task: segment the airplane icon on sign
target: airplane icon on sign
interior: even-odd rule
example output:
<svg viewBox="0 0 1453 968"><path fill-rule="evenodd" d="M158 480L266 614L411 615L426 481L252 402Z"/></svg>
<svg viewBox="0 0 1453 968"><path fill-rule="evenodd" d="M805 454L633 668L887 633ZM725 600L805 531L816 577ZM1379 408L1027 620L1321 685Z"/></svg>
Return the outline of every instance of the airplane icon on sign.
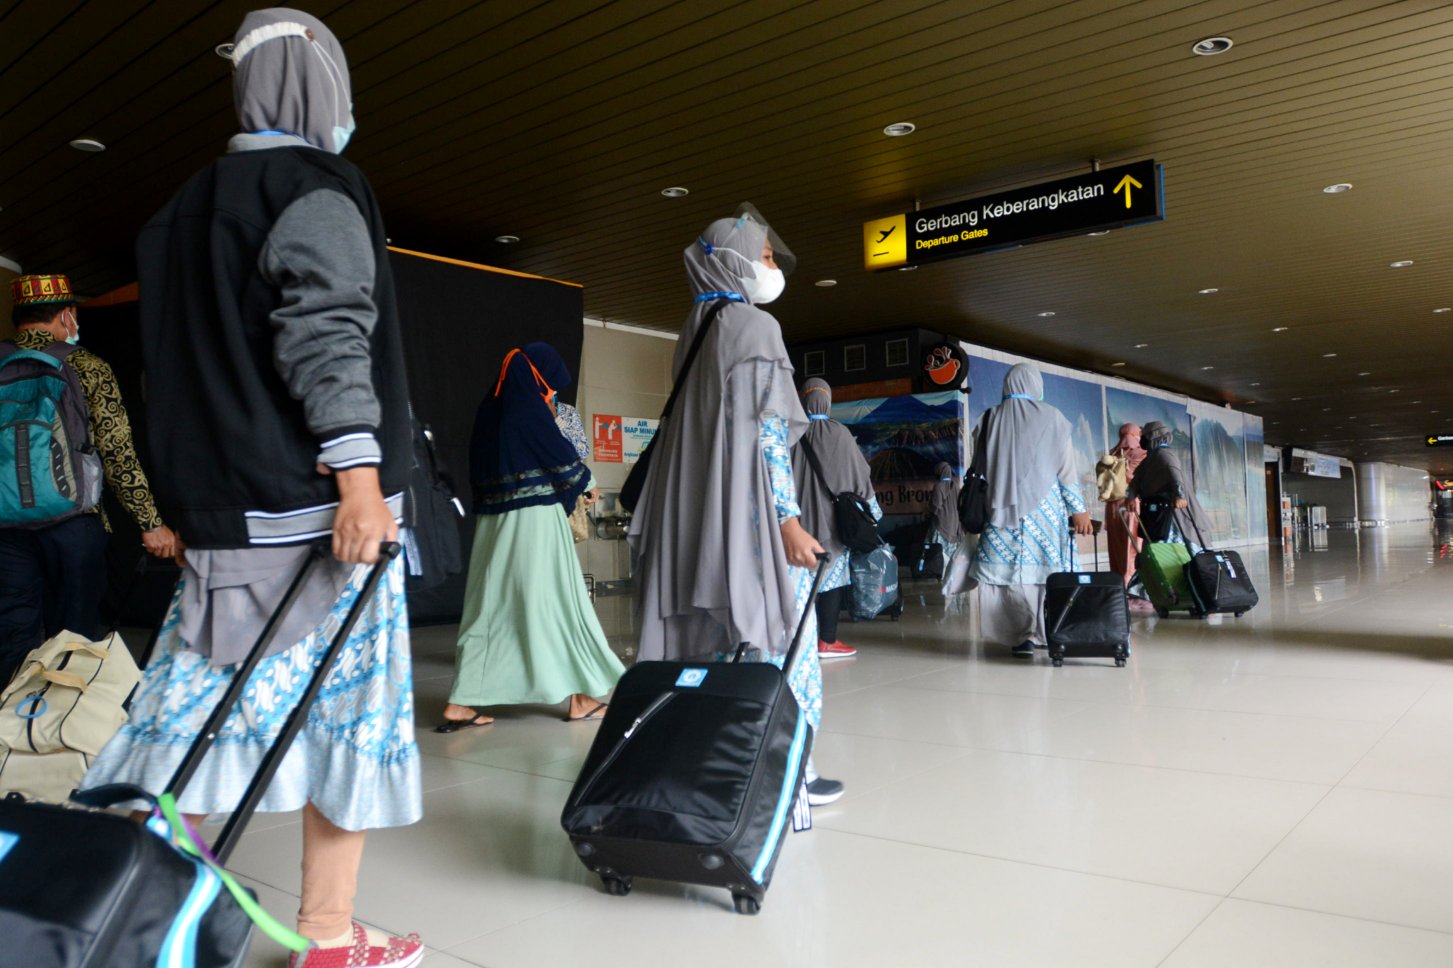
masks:
<svg viewBox="0 0 1453 968"><path fill-rule="evenodd" d="M878 240L879 244L883 243L895 230L896 232L897 224L888 229L880 232L880 237Z"/></svg>

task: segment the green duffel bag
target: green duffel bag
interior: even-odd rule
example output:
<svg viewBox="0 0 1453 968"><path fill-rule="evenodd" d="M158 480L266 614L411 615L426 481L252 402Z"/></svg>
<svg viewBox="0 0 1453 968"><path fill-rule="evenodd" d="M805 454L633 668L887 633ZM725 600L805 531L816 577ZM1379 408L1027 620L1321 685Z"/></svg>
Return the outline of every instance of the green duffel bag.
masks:
<svg viewBox="0 0 1453 968"><path fill-rule="evenodd" d="M1186 574L1186 567L1192 558L1184 543L1150 542L1136 555L1136 566L1139 577L1158 613L1163 617L1172 611L1180 610L1195 611L1197 607Z"/></svg>

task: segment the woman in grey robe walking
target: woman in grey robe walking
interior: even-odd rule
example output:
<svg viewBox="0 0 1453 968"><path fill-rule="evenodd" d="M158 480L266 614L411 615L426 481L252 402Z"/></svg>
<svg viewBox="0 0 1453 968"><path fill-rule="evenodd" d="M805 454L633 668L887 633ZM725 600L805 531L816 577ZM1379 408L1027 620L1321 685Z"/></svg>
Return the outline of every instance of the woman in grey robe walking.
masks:
<svg viewBox="0 0 1453 968"><path fill-rule="evenodd" d="M820 660L855 656L857 649L838 640L838 618L843 605L843 593L850 588L849 551L836 533L834 496L851 492L867 502L875 520L881 520L882 514L873 490L869 465L851 432L847 427L831 418L832 390L827 382L819 378L811 378L803 386L802 399L809 421L808 429L792 450L792 464L804 525L820 542L833 559L822 583L816 607L819 635L817 646ZM821 468L822 480L818 478L807 458L806 450L809 446Z"/></svg>
<svg viewBox="0 0 1453 968"><path fill-rule="evenodd" d="M685 249L684 258L695 304L682 329L672 373L682 384L674 411L662 424L652 445L652 462L630 524L629 539L638 561L640 660L695 660L729 658L743 642L752 656L782 665L799 619L806 622L803 639L807 644L787 678L814 731L821 725L821 669L814 643L817 629L807 601L820 544L802 527L788 451L807 426L778 322L760 306L778 297L796 260L756 212L745 207L742 215L715 221ZM842 784L812 775L809 763L809 795L816 804L840 797ZM686 354L712 306L722 302L689 373L681 373Z"/></svg>
<svg viewBox="0 0 1453 968"><path fill-rule="evenodd" d="M989 520L970 563L970 577L980 582L982 635L986 641L1010 645L1015 656L1032 658L1036 646L1045 644L1043 606L1046 579L1051 573L1076 570L1076 552L1072 534L1091 534L1090 517L1079 492L1069 423L1057 409L1043 402L1043 380L1037 367L1023 362L1011 368L1005 378L1003 402L984 415Z"/></svg>

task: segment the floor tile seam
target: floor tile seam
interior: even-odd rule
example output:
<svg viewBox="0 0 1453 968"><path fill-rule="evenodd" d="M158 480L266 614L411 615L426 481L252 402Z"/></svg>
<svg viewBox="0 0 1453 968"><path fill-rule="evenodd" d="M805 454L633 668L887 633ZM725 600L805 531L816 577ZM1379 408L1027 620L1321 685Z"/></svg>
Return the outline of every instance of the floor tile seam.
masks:
<svg viewBox="0 0 1453 968"><path fill-rule="evenodd" d="M1172 946L1170 950L1157 964L1157 968L1161 968L1175 956L1176 952L1180 950L1230 899L1229 895L1219 898L1214 906L1200 919L1191 928L1181 939Z"/></svg>
<svg viewBox="0 0 1453 968"><path fill-rule="evenodd" d="M479 968L489 968L479 962L473 961L458 953L457 949L524 924L552 915L560 911L583 904L584 900L576 899L538 911L459 941L444 948L434 949Z"/></svg>
<svg viewBox="0 0 1453 968"><path fill-rule="evenodd" d="M1345 778L1336 784L1336 789L1357 790L1362 791L1423 798L1445 801L1453 805L1453 794L1438 794L1409 790L1397 789L1346 782Z"/></svg>
<svg viewBox="0 0 1453 968"><path fill-rule="evenodd" d="M957 755L937 765L913 771L864 789L854 791L843 798L843 803L848 803L858 798L890 788L900 783L932 773L954 764L971 756L975 751L963 748L947 746L943 749L952 749L956 751Z"/></svg>
<svg viewBox="0 0 1453 968"><path fill-rule="evenodd" d="M1402 723L1407 720L1413 707L1410 706L1400 717L1387 727L1349 768L1337 782L1334 789L1364 789L1355 785L1347 784L1347 780L1358 768L1390 735ZM1406 795L1442 800L1449 800L1453 798L1445 797L1434 794L1408 793L1401 791L1374 791L1378 792L1399 793ZM1429 683L1420 697L1414 702L1413 706L1417 705L1431 693L1437 683Z"/></svg>
<svg viewBox="0 0 1453 968"><path fill-rule="evenodd" d="M938 689L925 687L913 690L944 694L992 696L1004 698L1032 699L1049 702L1071 702L1099 706L1164 709L1231 714L1329 722L1364 723L1381 724L1382 720L1373 720L1286 713L1263 713L1244 710L1195 705L1174 705L1162 702L1128 702L1089 698L1050 697L1017 693ZM1328 678L1328 681L1354 682L1366 680ZM1413 704L1421 700L1421 695Z"/></svg>
<svg viewBox="0 0 1453 968"><path fill-rule="evenodd" d="M1228 893L1228 897L1235 897L1237 893L1247 882L1296 832L1319 807L1338 789L1342 779L1346 778L1347 772L1343 777L1327 789L1285 832L1276 842L1272 844ZM1359 764L1367 754L1366 752L1357 760ZM1373 747L1380 742L1381 738L1373 741Z"/></svg>
<svg viewBox="0 0 1453 968"><path fill-rule="evenodd" d="M973 748L979 751L1038 757L1084 763L1096 763L1203 776L1222 777L1326 788L1329 793L1337 784L1320 781L1302 780L1222 771L1198 769L1160 764L1149 764L1116 759L1072 756L1064 754L1048 753L986 746Z"/></svg>
<svg viewBox="0 0 1453 968"><path fill-rule="evenodd" d="M527 769L484 763L474 761L451 758L458 762L464 763L484 769L497 770L523 776L527 776L571 785L574 781ZM440 793L486 781L490 777L484 776L428 789L422 792L424 798L434 793ZM569 757L563 757L558 760L552 760L547 766L562 761Z"/></svg>
<svg viewBox="0 0 1453 968"><path fill-rule="evenodd" d="M882 740L895 743L899 743L916 746L925 746L948 750L955 750L968 751L973 748L951 743L936 742L916 739L905 739L889 737L873 736L867 734L851 732L835 728L822 727L817 734L830 734Z"/></svg>
<svg viewBox="0 0 1453 968"><path fill-rule="evenodd" d="M814 827L839 835L875 840L883 843L914 847L962 856L974 857L1006 863L1099 879L1175 891L1215 899L1219 902L1231 899L1231 895L1218 891L1160 882L1053 864L1016 857L906 839L876 835L834 827L829 824L818 824Z"/></svg>
<svg viewBox="0 0 1453 968"><path fill-rule="evenodd" d="M1444 929L1431 927L1424 925L1393 921L1313 907L1238 895L1233 892L1225 900L1266 906L1345 919L1365 923L1426 932L1453 938L1453 929Z"/></svg>

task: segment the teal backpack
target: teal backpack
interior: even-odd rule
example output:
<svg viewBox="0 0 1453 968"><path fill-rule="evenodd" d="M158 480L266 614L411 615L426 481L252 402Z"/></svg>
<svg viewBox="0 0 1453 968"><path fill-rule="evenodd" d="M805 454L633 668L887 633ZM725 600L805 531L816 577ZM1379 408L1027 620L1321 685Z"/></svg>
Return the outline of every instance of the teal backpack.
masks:
<svg viewBox="0 0 1453 968"><path fill-rule="evenodd" d="M64 520L94 507L100 501L103 467L92 443L85 396L75 371L63 361L77 348L57 341L41 351L21 350L12 342L0 342L0 527L39 528Z"/></svg>

